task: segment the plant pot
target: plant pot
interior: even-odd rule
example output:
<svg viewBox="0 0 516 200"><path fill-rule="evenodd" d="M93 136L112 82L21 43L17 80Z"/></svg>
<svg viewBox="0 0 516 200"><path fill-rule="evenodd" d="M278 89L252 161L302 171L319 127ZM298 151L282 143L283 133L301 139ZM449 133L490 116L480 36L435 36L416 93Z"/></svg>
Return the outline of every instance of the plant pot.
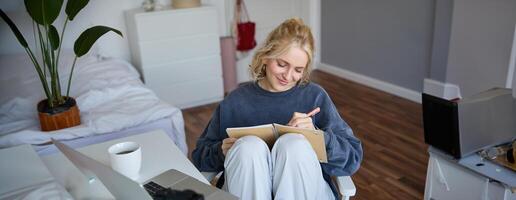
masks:
<svg viewBox="0 0 516 200"><path fill-rule="evenodd" d="M56 107L52 108L48 107L47 99L40 101L37 106L40 123L42 131L52 131L71 127L76 126L81 124L80 116L80 112L76 103L75 99L71 98L72 97L67 97L65 103Z"/></svg>

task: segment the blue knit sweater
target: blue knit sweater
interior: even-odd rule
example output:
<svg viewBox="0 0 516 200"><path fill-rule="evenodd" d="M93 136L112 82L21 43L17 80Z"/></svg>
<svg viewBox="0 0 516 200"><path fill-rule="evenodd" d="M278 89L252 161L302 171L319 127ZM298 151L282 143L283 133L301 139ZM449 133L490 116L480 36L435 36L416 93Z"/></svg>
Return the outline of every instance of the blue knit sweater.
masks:
<svg viewBox="0 0 516 200"><path fill-rule="evenodd" d="M255 82L242 85L230 94L222 101L214 112L210 121L197 143L197 147L192 154L194 165L201 171L216 172L224 170L224 156L221 149L222 140L228 137L225 128L251 126L274 123L287 124L290 120L294 112L306 113L319 106L321 111L313 117L314 126L324 131L324 135L328 160L328 163L321 163L324 178L329 184L337 199L337 190L329 177L334 176L348 176L358 170L363 155L361 143L353 134L352 130L340 116L337 109L324 89L320 86L314 83L296 86L284 92L270 92L263 89Z"/></svg>

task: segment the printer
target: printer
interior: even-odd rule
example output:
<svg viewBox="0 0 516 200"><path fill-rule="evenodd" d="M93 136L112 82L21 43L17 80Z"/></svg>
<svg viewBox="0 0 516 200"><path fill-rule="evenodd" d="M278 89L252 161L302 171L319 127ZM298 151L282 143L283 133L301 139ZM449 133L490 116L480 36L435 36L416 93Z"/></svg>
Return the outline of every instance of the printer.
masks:
<svg viewBox="0 0 516 200"><path fill-rule="evenodd" d="M424 138L426 143L449 154L458 159L487 148L513 141L516 137L516 97L511 89L501 88L493 88L469 97L455 101L444 99L423 93L422 97L423 113Z"/></svg>

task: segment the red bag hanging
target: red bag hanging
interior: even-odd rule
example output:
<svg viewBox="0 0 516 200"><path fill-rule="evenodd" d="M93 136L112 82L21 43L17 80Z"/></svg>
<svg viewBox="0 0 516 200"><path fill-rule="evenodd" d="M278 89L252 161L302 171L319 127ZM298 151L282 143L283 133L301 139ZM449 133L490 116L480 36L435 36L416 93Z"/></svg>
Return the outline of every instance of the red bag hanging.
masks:
<svg viewBox="0 0 516 200"><path fill-rule="evenodd" d="M249 20L249 15L243 0L237 0L235 10L236 33L237 43L237 50L242 51L247 51L252 49L256 46L255 33L255 23Z"/></svg>

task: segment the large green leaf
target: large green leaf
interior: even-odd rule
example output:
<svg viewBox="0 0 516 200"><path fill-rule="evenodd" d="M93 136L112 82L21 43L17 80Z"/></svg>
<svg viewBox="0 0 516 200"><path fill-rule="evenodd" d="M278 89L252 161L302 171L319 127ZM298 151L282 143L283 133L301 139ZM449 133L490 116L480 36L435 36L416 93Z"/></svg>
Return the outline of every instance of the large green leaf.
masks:
<svg viewBox="0 0 516 200"><path fill-rule="evenodd" d="M29 47L27 42L17 27L11 20L4 12L1 8L0 10L0 16L8 25L11 29L14 34L17 38L20 44L25 48Z"/></svg>
<svg viewBox="0 0 516 200"><path fill-rule="evenodd" d="M27 11L33 20L42 25L49 25L53 23L58 16L60 12L63 2L63 0L25 0L25 6L27 10Z"/></svg>
<svg viewBox="0 0 516 200"><path fill-rule="evenodd" d="M65 10L69 20L72 21L77 14L88 4L89 0L68 0Z"/></svg>
<svg viewBox="0 0 516 200"><path fill-rule="evenodd" d="M49 26L48 34L48 38L49 38L52 50L56 50L59 46L59 35L56 28L52 25Z"/></svg>
<svg viewBox="0 0 516 200"><path fill-rule="evenodd" d="M88 52L92 46L97 40L99 38L106 33L110 31L112 31L118 34L123 37L122 33L118 30L109 27L103 26L94 26L84 31L77 39L74 44L74 51L77 57L81 57L82 56Z"/></svg>

